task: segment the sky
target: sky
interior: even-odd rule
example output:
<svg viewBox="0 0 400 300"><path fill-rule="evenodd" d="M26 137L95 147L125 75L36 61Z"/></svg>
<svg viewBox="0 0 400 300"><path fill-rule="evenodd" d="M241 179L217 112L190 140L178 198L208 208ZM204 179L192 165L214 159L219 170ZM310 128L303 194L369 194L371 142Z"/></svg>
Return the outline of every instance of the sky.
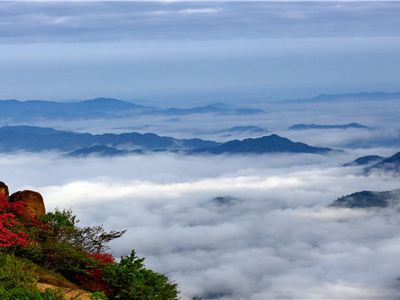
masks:
<svg viewBox="0 0 400 300"><path fill-rule="evenodd" d="M39 99L66 100L109 97L168 105L187 105L208 103L217 101L234 102L270 101L279 99L308 97L321 93L332 93L366 91L398 91L400 75L400 2L221 2L168 2L96 2L92 1L54 2L0 2L0 99Z"/></svg>

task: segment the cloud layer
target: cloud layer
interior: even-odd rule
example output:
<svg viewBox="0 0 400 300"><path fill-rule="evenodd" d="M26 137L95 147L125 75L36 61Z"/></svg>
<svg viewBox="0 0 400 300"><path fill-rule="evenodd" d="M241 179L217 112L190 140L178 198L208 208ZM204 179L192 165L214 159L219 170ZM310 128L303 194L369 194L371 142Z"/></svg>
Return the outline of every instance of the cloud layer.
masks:
<svg viewBox="0 0 400 300"><path fill-rule="evenodd" d="M398 36L399 12L397 2L312 2L307 3L285 2L231 2L227 1L201 2L161 2L151 1L133 2L129 1L121 2L41 2L0 2L0 16L1 22L0 38L21 41L68 41L136 39L173 38L225 38L310 37L333 36Z"/></svg>
<svg viewBox="0 0 400 300"><path fill-rule="evenodd" d="M112 159L100 159L66 160L50 154L45 157L20 155L1 157L3 180L9 182L11 189L30 188L43 192L49 209L72 207L84 224L102 224L111 229L128 229L127 235L111 245L114 255L127 254L132 247L147 258L147 265L167 274L178 283L185 300L198 295L210 299L310 299L317 298L354 299L395 298L399 296L397 279L400 274L398 253L400 245L398 234L399 221L396 210L367 211L327 208L328 204L339 196L364 189L383 190L398 188L398 179L390 177L363 177L354 175L357 169L337 167L341 162L349 160L351 155L325 157L305 155L242 157L184 157L172 155L137 156ZM232 196L225 201L213 198L226 195Z"/></svg>

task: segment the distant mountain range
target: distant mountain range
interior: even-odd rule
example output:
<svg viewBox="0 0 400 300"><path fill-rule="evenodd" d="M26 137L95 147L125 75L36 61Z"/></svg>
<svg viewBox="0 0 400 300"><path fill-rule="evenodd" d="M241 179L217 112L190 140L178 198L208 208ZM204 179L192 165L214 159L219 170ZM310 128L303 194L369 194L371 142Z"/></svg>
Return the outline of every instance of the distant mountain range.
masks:
<svg viewBox="0 0 400 300"><path fill-rule="evenodd" d="M75 157L92 155L111 156L125 155L131 153L142 153L148 151L159 151L182 152L186 154L252 154L275 153L302 153L325 154L333 150L328 148L314 147L303 143L295 142L283 137L274 134L254 139L234 140L223 143L198 139L178 139L171 137L160 136L152 133L147 133L143 134L135 132L118 134L98 134L82 133L63 131L47 128L28 126L6 126L0 128L0 152L5 152L28 151L32 152L49 151L58 151Z"/></svg>
<svg viewBox="0 0 400 300"><path fill-rule="evenodd" d="M249 107L240 107L233 105L222 103L216 103L197 107L179 108L174 107L168 108L164 108L152 106L148 106L112 98L96 98L87 100L63 102L40 100L28 100L24 101L13 99L0 100L0 120L11 122L22 121L45 120L49 119L56 120L67 120L86 119L126 117L149 114L150 115L181 116L195 114L247 115L266 113L261 109ZM336 101L361 100L381 100L400 99L400 92L393 93L379 92L362 92L358 93L328 94L322 94L312 98L281 101L282 102L308 103Z"/></svg>
<svg viewBox="0 0 400 300"><path fill-rule="evenodd" d="M345 196L341 197L334 201L331 205L332 207L355 208L364 208L379 207L381 208L399 204L400 202L400 189L396 189L398 190L380 192L368 191L364 191L358 192Z"/></svg>
<svg viewBox="0 0 400 300"><path fill-rule="evenodd" d="M347 124L331 125L309 124L296 124L288 128L290 130L300 130L319 129L348 129L352 128L359 129L371 129L370 127L357 123L351 123Z"/></svg>
<svg viewBox="0 0 400 300"><path fill-rule="evenodd" d="M350 93L328 94L321 94L315 97L310 98L300 99L287 100L284 102L298 102L309 103L321 102L344 101L355 100L360 101L383 100L400 99L400 92L392 92L394 93L386 92L359 92L357 93Z"/></svg>
<svg viewBox="0 0 400 300"><path fill-rule="evenodd" d="M230 114L237 115L256 114L263 113L263 110L243 107L239 107L218 103L204 106L189 108L162 108L150 106L146 106L110 98L98 98L94 99L75 102L60 102L37 100L20 101L18 100L0 100L0 119L11 121L26 121L51 119L62 120L90 119L103 118L113 118L124 117L147 114L154 114L170 116L177 116L195 114L206 114L210 113L217 114Z"/></svg>
<svg viewBox="0 0 400 300"><path fill-rule="evenodd" d="M150 151L159 149L182 150L188 150L197 148L212 147L218 145L218 143L199 139L177 139L170 137L165 137L150 133L143 134L135 132L119 134L94 134L63 131L47 128L28 126L6 126L0 128L0 152L30 151L34 152L43 151L48 151L52 150L64 152L71 151L75 151L82 148L88 148L99 145L111 147L118 147L122 149L135 150L140 149ZM99 151L99 148L93 148L92 152Z"/></svg>

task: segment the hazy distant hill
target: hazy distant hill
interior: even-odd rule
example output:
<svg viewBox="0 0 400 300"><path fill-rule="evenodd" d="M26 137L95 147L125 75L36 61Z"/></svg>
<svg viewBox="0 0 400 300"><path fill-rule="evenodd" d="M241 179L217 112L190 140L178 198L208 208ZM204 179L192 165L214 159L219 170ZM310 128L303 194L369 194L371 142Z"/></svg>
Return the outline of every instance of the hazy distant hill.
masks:
<svg viewBox="0 0 400 300"><path fill-rule="evenodd" d="M326 148L315 147L299 142L294 142L286 138L273 134L268 136L264 136L259 138L250 138L242 140L233 140L214 147L192 150L191 153L199 153L222 154L246 154L281 153L305 153L324 154L332 151L332 149Z"/></svg>
<svg viewBox="0 0 400 300"><path fill-rule="evenodd" d="M214 132L216 133L227 134L242 134L251 133L249 134L258 133L264 133L269 131L265 129L257 126L248 125L246 126L234 126L230 128L218 130Z"/></svg>
<svg viewBox="0 0 400 300"><path fill-rule="evenodd" d="M154 108L144 106L109 98L99 98L95 99L76 102L57 102L37 100L22 101L16 100L0 100L0 117L4 119L19 120L46 119L62 119L97 118L101 118L126 115L129 112L144 113L149 112L154 110Z"/></svg>
<svg viewBox="0 0 400 300"><path fill-rule="evenodd" d="M385 172L400 173L400 151L392 156L388 157L373 165L364 169L366 173L370 173L376 171Z"/></svg>
<svg viewBox="0 0 400 300"><path fill-rule="evenodd" d="M66 120L104 118L112 118L137 115L150 114L156 114L169 116L174 115L205 114L205 113L228 114L258 114L264 111L257 109L237 107L228 105L218 104L189 108L167 108L167 109L150 106L146 106L110 98L97 98L95 99L73 102L59 102L36 100L21 101L17 100L0 100L0 118L4 120L13 121L22 121L54 119Z"/></svg>
<svg viewBox="0 0 400 300"><path fill-rule="evenodd" d="M345 164L342 166L358 166L367 165L381 161L385 158L384 157L377 155L370 155L366 156L360 157L351 162Z"/></svg>
<svg viewBox="0 0 400 300"><path fill-rule="evenodd" d="M365 101L374 100L381 100L400 99L400 92L395 92L391 93L385 92L359 92L357 93L350 93L328 94L321 94L315 97L310 98L300 99L287 100L287 102L304 102L308 103L319 102L346 101L351 100L367 100Z"/></svg>
<svg viewBox="0 0 400 300"><path fill-rule="evenodd" d="M289 126L289 130L299 130L318 129L347 129L351 128L360 129L371 129L370 127L357 123L350 123L348 124L329 125L311 124L297 124L290 127Z"/></svg>
<svg viewBox="0 0 400 300"><path fill-rule="evenodd" d="M357 208L382 207L386 207L390 205L394 205L400 203L400 189L396 189L398 190L380 192L368 191L364 191L358 192L345 196L339 198L330 205L334 207Z"/></svg>
<svg viewBox="0 0 400 300"><path fill-rule="evenodd" d="M222 103L218 103L214 104L209 105L190 108L169 108L158 112L167 115L177 115L202 114L207 113L224 114L247 115L255 114L264 113L264 110L259 109L236 107Z"/></svg>
<svg viewBox="0 0 400 300"><path fill-rule="evenodd" d="M74 157L85 157L94 155L97 156L108 156L106 157L114 156L118 156L125 155L130 153L130 151L124 150L120 150L115 148L102 145L96 145L91 147L79 149L71 152L67 154L67 156Z"/></svg>

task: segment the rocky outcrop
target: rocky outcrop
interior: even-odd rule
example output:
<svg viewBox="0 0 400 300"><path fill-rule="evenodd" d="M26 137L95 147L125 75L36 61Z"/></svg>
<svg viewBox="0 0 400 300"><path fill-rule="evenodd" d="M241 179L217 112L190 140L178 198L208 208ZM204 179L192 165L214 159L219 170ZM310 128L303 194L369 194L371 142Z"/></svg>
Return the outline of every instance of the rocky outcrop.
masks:
<svg viewBox="0 0 400 300"><path fill-rule="evenodd" d="M45 214L45 207L44 203L43 198L40 193L28 190L23 190L25 191L19 191L15 193L12 194L9 198L9 202L11 203L19 201L24 203L25 205L25 213L26 217L31 218L37 218Z"/></svg>
<svg viewBox="0 0 400 300"><path fill-rule="evenodd" d="M8 186L4 183L0 181L0 196L1 198L5 198L8 202L9 193Z"/></svg>

